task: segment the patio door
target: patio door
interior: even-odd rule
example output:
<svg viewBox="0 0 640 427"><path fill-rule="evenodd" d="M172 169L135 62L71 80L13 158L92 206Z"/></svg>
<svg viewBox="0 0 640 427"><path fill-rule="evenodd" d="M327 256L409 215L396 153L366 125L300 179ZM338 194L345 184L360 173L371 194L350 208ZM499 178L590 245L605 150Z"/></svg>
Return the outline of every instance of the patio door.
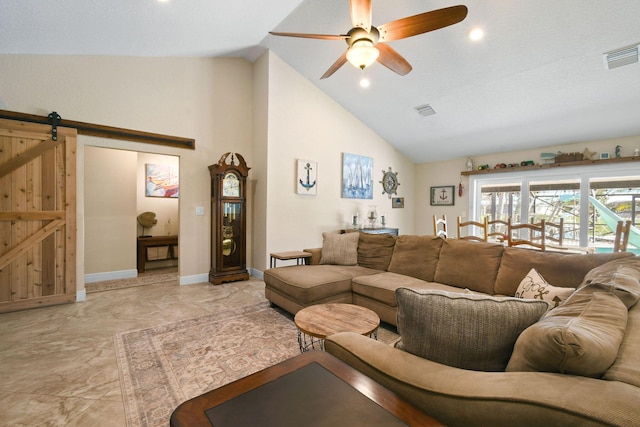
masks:
<svg viewBox="0 0 640 427"><path fill-rule="evenodd" d="M57 128L57 140L52 140L52 126L0 119L0 313L76 301L76 130L67 128Z"/></svg>

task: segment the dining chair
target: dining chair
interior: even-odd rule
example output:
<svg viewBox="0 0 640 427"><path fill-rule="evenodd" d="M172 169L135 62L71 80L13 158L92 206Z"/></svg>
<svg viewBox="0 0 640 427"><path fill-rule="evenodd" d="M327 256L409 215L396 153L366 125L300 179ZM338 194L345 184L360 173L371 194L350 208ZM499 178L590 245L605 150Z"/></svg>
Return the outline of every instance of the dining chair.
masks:
<svg viewBox="0 0 640 427"><path fill-rule="evenodd" d="M433 215L433 223L434 235L438 237L447 238L448 236L446 215L442 215L442 218L440 218L436 215Z"/></svg>
<svg viewBox="0 0 640 427"><path fill-rule="evenodd" d="M500 219L490 220L487 222L488 226L487 231L487 241L493 241L504 242L508 241L507 233L508 229L508 222Z"/></svg>
<svg viewBox="0 0 640 427"><path fill-rule="evenodd" d="M616 232L615 236L613 252L625 252L627 249L631 224L631 220L623 221L622 220L617 222Z"/></svg>
<svg viewBox="0 0 640 427"><path fill-rule="evenodd" d="M510 217L508 220L508 230L507 234L508 240L508 246L512 247L519 246L526 246L530 248L539 249L545 252L546 246L545 219L538 224L523 223L517 224L513 224ZM521 235L527 232L527 237L525 238Z"/></svg>
<svg viewBox="0 0 640 427"><path fill-rule="evenodd" d="M457 231L458 239L485 242L487 242L488 237L487 232L487 219L485 216L482 222L474 221L463 221L459 215L457 218ZM481 231L480 236L473 233L477 230ZM463 236L463 229L470 233Z"/></svg>
<svg viewBox="0 0 640 427"><path fill-rule="evenodd" d="M551 246L562 247L563 246L564 224L564 218L559 218L558 222L551 222L545 219L545 246L547 247ZM535 236L530 236L533 241L540 242L541 236L536 234ZM540 227L540 223L534 223L532 219L531 223Z"/></svg>

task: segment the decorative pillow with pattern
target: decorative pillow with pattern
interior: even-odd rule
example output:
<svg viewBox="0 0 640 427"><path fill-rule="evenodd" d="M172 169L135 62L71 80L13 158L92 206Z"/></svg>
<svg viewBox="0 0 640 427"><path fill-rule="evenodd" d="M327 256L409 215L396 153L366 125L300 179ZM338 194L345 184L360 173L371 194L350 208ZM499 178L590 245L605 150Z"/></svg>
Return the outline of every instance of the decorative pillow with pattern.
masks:
<svg viewBox="0 0 640 427"><path fill-rule="evenodd" d="M493 297L481 294L459 293L432 290L426 291L419 291L407 288L398 288L395 292L398 306L397 315L398 331L402 340L395 346L403 350L432 361L459 368L480 371L504 371L511 356L515 342L522 331L537 321L548 310L549 305L546 301L517 299L512 297Z"/></svg>
<svg viewBox="0 0 640 427"><path fill-rule="evenodd" d="M532 268L520 283L515 293L515 298L528 299L534 299L543 300L549 302L552 308L556 307L566 300L575 290L575 288L556 287L549 284L535 268Z"/></svg>
<svg viewBox="0 0 640 427"><path fill-rule="evenodd" d="M323 232L323 244L320 264L347 265L356 265L358 256L357 249L358 247L359 233L350 233L340 234Z"/></svg>

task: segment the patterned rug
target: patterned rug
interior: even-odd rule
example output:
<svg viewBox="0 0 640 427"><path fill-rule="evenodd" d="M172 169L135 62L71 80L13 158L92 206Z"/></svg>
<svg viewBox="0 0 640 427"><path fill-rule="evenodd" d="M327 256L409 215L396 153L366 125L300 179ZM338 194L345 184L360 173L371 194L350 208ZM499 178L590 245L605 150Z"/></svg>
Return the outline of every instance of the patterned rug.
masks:
<svg viewBox="0 0 640 427"><path fill-rule="evenodd" d="M174 281L177 283L178 277L178 273L174 272L173 273L155 274L144 276L139 276L135 278L121 279L112 280L90 283L85 283L85 289L87 294L92 293L139 286Z"/></svg>
<svg viewBox="0 0 640 427"><path fill-rule="evenodd" d="M299 354L296 328L291 319L265 302L256 305L224 310L215 314L158 326L116 334L114 340L124 402L127 425L133 427L167 426L171 413L182 402Z"/></svg>

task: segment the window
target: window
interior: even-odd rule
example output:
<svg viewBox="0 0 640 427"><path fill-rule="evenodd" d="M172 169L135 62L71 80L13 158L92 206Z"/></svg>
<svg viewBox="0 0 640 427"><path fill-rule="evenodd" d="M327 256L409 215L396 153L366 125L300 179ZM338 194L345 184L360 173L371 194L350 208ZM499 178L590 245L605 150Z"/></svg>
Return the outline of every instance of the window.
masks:
<svg viewBox="0 0 640 427"><path fill-rule="evenodd" d="M558 223L562 218L563 225L562 234L564 246L594 246L598 252L612 251L617 220L631 220L634 227L630 234L628 250L640 254L640 232L637 227L640 223L640 177L636 163L555 168L495 174L470 176L470 218L479 219L485 216L490 220L511 218L513 222L539 222L543 219L548 222Z"/></svg>

